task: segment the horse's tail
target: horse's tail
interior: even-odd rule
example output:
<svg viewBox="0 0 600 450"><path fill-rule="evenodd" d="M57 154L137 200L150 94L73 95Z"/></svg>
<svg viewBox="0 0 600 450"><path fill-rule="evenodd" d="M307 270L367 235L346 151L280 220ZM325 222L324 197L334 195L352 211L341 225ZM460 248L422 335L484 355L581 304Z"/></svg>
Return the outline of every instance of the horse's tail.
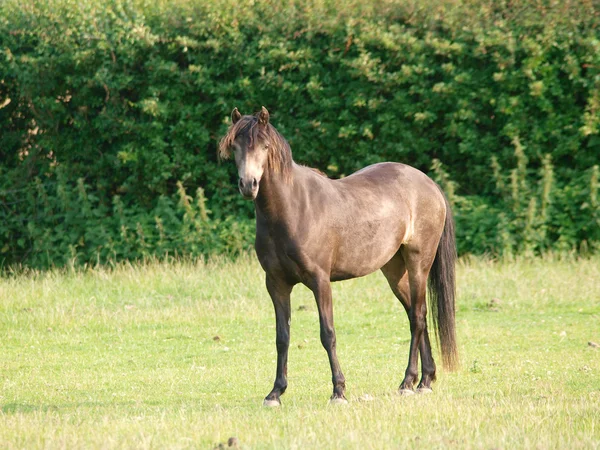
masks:
<svg viewBox="0 0 600 450"><path fill-rule="evenodd" d="M453 371L459 367L459 359L455 328L455 298L456 294L455 283L455 262L457 258L454 223L450 206L444 194L446 206L446 215L444 228L438 246L435 258L429 274L428 287L433 324L441 350L443 365L446 370Z"/></svg>

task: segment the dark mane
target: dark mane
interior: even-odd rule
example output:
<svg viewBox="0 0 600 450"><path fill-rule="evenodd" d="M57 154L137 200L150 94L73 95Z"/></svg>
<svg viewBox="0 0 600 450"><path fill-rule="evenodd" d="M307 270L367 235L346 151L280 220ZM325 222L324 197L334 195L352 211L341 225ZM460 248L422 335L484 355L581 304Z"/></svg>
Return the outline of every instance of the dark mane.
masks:
<svg viewBox="0 0 600 450"><path fill-rule="evenodd" d="M269 149L268 158L268 169L276 173L281 173L285 180L289 180L291 175L292 163L292 155L290 146L284 137L269 123L265 125L259 124L257 116L242 116L235 124L233 124L229 129L226 135L220 141L218 153L221 158L226 159L231 157L233 143L238 136L246 134L250 148L258 142L267 144Z"/></svg>

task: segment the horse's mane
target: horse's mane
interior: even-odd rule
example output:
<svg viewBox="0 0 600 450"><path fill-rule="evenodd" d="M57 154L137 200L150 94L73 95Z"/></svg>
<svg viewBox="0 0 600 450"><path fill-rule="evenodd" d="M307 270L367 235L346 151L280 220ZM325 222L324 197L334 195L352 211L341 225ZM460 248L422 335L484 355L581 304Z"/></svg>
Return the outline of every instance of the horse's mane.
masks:
<svg viewBox="0 0 600 450"><path fill-rule="evenodd" d="M242 116L235 124L233 124L229 129L227 133L220 141L218 153L221 158L226 159L231 157L233 143L238 136L245 134L248 140L248 144L250 148L258 142L265 143L268 147L268 152L267 163L270 170L277 173L281 173L285 181L290 179L293 161L291 149L285 138L268 122L266 125L260 124L257 116Z"/></svg>
<svg viewBox="0 0 600 450"><path fill-rule="evenodd" d="M326 178L328 178L328 177L325 173L318 169L313 167L311 167L305 166L307 167L316 173Z"/></svg>

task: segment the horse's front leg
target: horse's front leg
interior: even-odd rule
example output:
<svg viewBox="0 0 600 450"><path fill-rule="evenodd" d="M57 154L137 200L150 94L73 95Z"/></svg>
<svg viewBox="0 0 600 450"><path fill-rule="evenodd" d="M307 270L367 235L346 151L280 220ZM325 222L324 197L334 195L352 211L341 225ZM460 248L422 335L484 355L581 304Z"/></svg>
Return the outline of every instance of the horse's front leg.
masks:
<svg viewBox="0 0 600 450"><path fill-rule="evenodd" d="M345 396L345 379L339 364L336 352L336 336L334 327L331 285L328 278L322 278L316 282L312 289L315 296L319 314L321 343L327 352L330 364L332 375L333 393L330 399L331 403L347 403Z"/></svg>
<svg viewBox="0 0 600 450"><path fill-rule="evenodd" d="M266 282L267 289L271 297L274 306L276 319L276 333L277 363L276 376L273 389L266 397L263 403L264 406L281 406L280 396L285 392L287 385L287 363L290 335L290 319L291 315L290 296L293 286L279 279L267 275Z"/></svg>

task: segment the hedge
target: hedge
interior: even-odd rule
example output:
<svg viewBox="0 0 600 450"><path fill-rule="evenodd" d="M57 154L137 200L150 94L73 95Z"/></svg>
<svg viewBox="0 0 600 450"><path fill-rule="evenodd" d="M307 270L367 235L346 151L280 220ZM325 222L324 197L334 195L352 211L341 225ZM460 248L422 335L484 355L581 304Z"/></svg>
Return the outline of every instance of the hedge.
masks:
<svg viewBox="0 0 600 450"><path fill-rule="evenodd" d="M331 177L342 177L366 165L385 160L406 162L432 175L448 192L455 210L460 252L503 256L561 251L591 252L600 249L600 209L598 196L600 153L600 13L594 2L447 0L327 1L179 0L4 0L0 5L0 254L2 264L41 267L71 263L101 263L149 256L235 254L252 247L253 207L236 193L235 167L217 160L216 147L234 105L247 114L267 105L277 129L289 140L296 160L323 170Z"/></svg>

